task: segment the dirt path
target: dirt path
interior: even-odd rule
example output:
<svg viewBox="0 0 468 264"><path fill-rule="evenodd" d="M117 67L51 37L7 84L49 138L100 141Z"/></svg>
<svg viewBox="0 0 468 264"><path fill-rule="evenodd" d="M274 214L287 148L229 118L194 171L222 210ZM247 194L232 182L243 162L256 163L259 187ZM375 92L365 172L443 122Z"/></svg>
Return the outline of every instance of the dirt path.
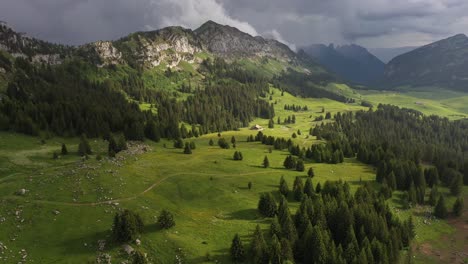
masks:
<svg viewBox="0 0 468 264"><path fill-rule="evenodd" d="M165 181L171 178L182 175L194 175L217 176L244 176L262 174L271 173L268 171L263 172L256 172L236 174L229 174L207 173L201 173L203 172L194 173L186 172L176 173L158 180L141 192L137 194L132 196L114 199L105 201L95 202L84 202L80 203L54 201L37 199L27 200L29 201L42 204L58 205L65 206L94 206L110 204L116 203L120 202L133 200L145 194L158 186ZM25 200L28 198L17 196L7 196L3 198L18 200Z"/></svg>
<svg viewBox="0 0 468 264"><path fill-rule="evenodd" d="M438 261L438 263L457 263L464 264L468 258L468 207L466 203L468 200L468 194L464 196L465 206L462 215L459 217L450 216L447 220L448 223L456 229L453 234L441 236L440 240L443 241L446 246L447 247L442 249L433 247L430 242L426 242L416 246L416 252L418 252L433 259Z"/></svg>

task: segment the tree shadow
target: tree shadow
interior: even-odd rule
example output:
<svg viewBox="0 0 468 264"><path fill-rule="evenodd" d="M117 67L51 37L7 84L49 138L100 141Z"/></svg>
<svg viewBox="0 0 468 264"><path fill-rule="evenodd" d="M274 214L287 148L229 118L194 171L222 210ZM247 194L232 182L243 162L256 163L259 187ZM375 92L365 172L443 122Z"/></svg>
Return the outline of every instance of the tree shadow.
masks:
<svg viewBox="0 0 468 264"><path fill-rule="evenodd" d="M397 206L394 207L401 210L406 210L405 205L403 201L404 195L403 193L393 193L391 198L393 203Z"/></svg>
<svg viewBox="0 0 468 264"><path fill-rule="evenodd" d="M64 253L69 253L71 252L81 254L88 254L92 255L98 251L98 240L105 240L105 250L113 249L121 245L112 240L111 232L106 230L107 231L102 231L89 234L85 236L68 239L60 243L60 245L63 249Z"/></svg>
<svg viewBox="0 0 468 264"><path fill-rule="evenodd" d="M256 209L250 208L252 209L245 209L229 213L227 216L227 219L230 220L250 220L248 221L255 220L261 218L258 214Z"/></svg>
<svg viewBox="0 0 468 264"><path fill-rule="evenodd" d="M193 258L188 259L189 264L190 263L230 263L231 261L229 254L230 249L226 247L226 248L219 249L211 251L206 250L208 251L204 254L209 254L209 257L205 256L200 256ZM227 241L226 244L230 244L230 241Z"/></svg>
<svg viewBox="0 0 468 264"><path fill-rule="evenodd" d="M153 224L148 224L144 226L142 234L154 233L159 231L164 230L156 223L151 223Z"/></svg>
<svg viewBox="0 0 468 264"><path fill-rule="evenodd" d="M98 240L105 240L105 251L116 248L121 247L124 243L116 242L112 237L111 231L107 230L103 231L97 232L80 237L73 238L62 242L60 245L63 249L64 253L68 253L72 252L82 254L95 254L98 250ZM156 223L145 225L141 234L143 235L145 234L158 232L163 229ZM132 244L132 241L129 241L128 244Z"/></svg>

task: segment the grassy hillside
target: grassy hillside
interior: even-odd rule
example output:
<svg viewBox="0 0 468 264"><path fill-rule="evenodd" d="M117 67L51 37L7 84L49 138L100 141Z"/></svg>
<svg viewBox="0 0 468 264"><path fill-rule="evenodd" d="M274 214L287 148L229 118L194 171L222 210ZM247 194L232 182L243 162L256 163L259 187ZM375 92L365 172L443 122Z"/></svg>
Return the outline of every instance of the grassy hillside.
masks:
<svg viewBox="0 0 468 264"><path fill-rule="evenodd" d="M409 87L401 88L396 91L365 91L361 90L358 92L362 95L362 99L370 102L374 104L382 103L383 104L392 104L401 107L409 108L417 110L427 115L437 115L447 117L450 119L458 119L468 117L468 94L461 92L441 89L437 87L421 87L417 88Z"/></svg>
<svg viewBox="0 0 468 264"><path fill-rule="evenodd" d="M143 216L146 226L139 246L131 245L146 253L154 263L173 263L178 255L186 263L230 262L228 250L233 235L239 232L245 243L249 242L252 231L258 223L265 229L269 227L269 220L261 217L256 209L260 193L277 190L280 177L284 176L290 186L296 176L305 177L305 173L286 170L281 166L288 152L273 150L271 154L268 147L258 142L246 142L247 136L258 133L245 128L239 131L225 132L220 135L229 140L234 135L238 141L236 149L223 150L217 146L208 146L209 139L217 140L218 134L209 134L193 140L197 146L192 155L183 155L181 149L174 149L171 142L132 144L128 150L111 159L106 157L107 143L101 140L91 140L93 152L89 160L83 160L76 155L78 141L74 139L53 138L42 141L37 138L7 133L0 133L0 223L0 241L9 248L0 256L5 263L16 263L22 259L38 263L82 263L93 262L98 252L98 240L108 240L114 214L121 209L131 209ZM312 121L324 107L326 112L353 111L365 108L355 105L348 105L326 99L301 99L271 88L276 114L282 118L295 113L297 123L286 126L277 124L271 129L267 128L268 120L260 119L252 121L265 127L264 134L288 137L299 129L304 132L294 140L304 146L318 142L308 134L308 128L317 123ZM352 190L365 181L375 181L375 169L350 158L341 164L306 164L306 169L312 166L315 171L314 184L328 180L344 180L350 182ZM397 192L389 202L396 213L403 218L413 215L416 224L417 246L455 232L445 221L433 221L430 226L422 224L426 219L424 214L418 213L420 209L401 210ZM176 226L168 230L160 230L155 223L155 218L163 208L174 213ZM129 258L120 246L107 243L103 251L112 254L113 262ZM62 142L66 143L70 154L53 161L52 152L59 151ZM307 105L309 110L301 112L283 110L284 104ZM233 161L232 157L235 150L243 152L244 161ZM271 167L266 169L260 167L265 154L269 158ZM16 190L27 189L25 196L15 195ZM294 212L298 203L291 200L290 207ZM104 157L102 161L95 160L98 153ZM252 182L252 190L247 189L248 182ZM416 260L426 260L417 255ZM207 253L212 261L207 261Z"/></svg>

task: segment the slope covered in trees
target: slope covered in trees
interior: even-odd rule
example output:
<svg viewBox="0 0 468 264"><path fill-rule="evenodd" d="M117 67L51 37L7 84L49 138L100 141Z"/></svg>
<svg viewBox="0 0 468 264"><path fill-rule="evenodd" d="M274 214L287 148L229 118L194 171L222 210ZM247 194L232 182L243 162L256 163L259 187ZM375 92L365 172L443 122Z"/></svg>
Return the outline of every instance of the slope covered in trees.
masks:
<svg viewBox="0 0 468 264"><path fill-rule="evenodd" d="M425 188L440 184L451 188L454 195L458 195L462 183L468 184L468 160L466 159L468 151L468 124L466 120L450 121L448 119L435 116L425 116L416 111L388 105L379 105L375 111L339 114L335 116L336 122L321 126L317 133L329 140L343 140L349 143L357 157L362 162L376 166L377 170L376 181L387 184L391 189L408 191L409 201L416 203L424 203ZM422 163L433 165L433 168L422 169Z"/></svg>

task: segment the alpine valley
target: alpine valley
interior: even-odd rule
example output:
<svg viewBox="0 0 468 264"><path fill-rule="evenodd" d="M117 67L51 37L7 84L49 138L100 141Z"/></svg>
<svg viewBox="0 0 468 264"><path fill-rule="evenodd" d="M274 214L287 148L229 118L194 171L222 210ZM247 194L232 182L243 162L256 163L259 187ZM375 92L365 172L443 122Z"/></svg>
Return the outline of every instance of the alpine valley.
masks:
<svg viewBox="0 0 468 264"><path fill-rule="evenodd" d="M468 38L464 35L457 35L401 54L384 63L365 48L354 44L341 46L316 44L294 51L279 41L250 35L230 26L208 21L195 30L176 26L150 31L132 33L119 39L72 46L51 43L17 32L5 23L0 23L0 263L466 263L468 248L467 238L468 164Z"/></svg>

